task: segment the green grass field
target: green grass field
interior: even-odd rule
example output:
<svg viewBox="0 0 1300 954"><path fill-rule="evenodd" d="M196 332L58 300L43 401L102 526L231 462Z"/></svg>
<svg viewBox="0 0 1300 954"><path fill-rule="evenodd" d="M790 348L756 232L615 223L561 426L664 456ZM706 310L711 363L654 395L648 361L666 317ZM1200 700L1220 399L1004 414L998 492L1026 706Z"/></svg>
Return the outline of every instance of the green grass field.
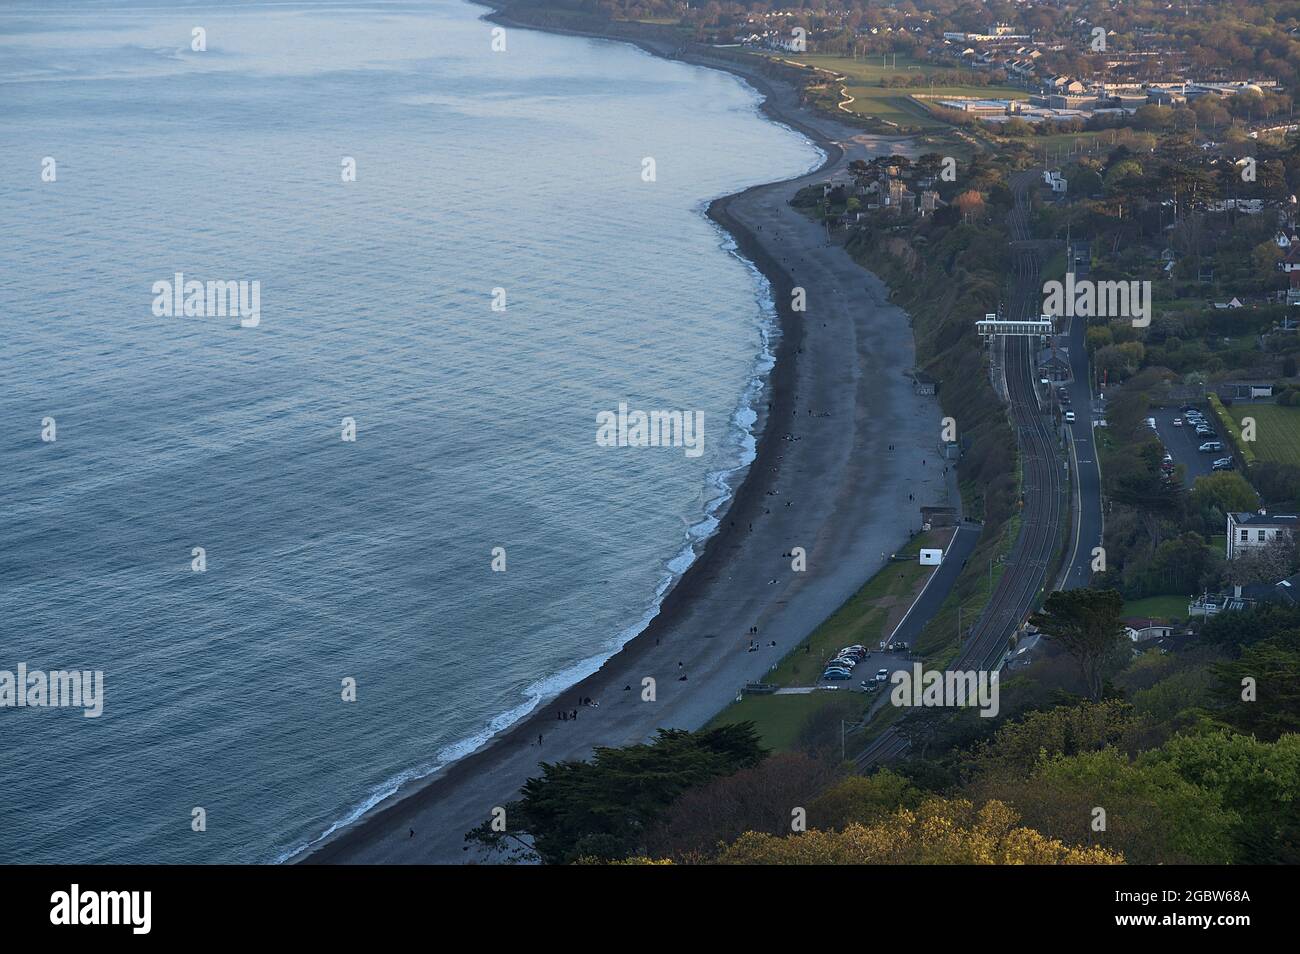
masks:
<svg viewBox="0 0 1300 954"><path fill-rule="evenodd" d="M1235 404L1227 409L1233 420L1240 426L1245 418L1254 418L1256 426L1256 441L1251 445L1258 460L1290 464L1300 466L1300 408L1286 407L1270 404Z"/></svg>
<svg viewBox="0 0 1300 954"><path fill-rule="evenodd" d="M749 695L730 706L712 721L711 726L752 721L764 745L773 751L793 751L805 729L814 716L827 710L834 710L834 714L822 717L833 719L839 717L851 722L859 720L867 704L875 698L840 688L835 691L816 691L808 694L792 695Z"/></svg>
<svg viewBox="0 0 1300 954"><path fill-rule="evenodd" d="M939 73L951 71L905 57L889 58L889 65L882 65L881 56L855 60L849 57L814 54L793 54L788 57L795 61L845 75L847 79L844 83L847 93L854 101L846 106L850 111L900 125L932 129L945 128L948 124L934 115L922 104L911 98L913 94L953 97L1024 99L1029 95L1023 90L1011 87L975 86L921 86L905 88L887 88L879 85L882 78L891 76Z"/></svg>
<svg viewBox="0 0 1300 954"><path fill-rule="evenodd" d="M1149 617L1169 619L1186 619L1189 597L1177 595L1162 595L1131 601L1125 601L1123 611L1125 617Z"/></svg>

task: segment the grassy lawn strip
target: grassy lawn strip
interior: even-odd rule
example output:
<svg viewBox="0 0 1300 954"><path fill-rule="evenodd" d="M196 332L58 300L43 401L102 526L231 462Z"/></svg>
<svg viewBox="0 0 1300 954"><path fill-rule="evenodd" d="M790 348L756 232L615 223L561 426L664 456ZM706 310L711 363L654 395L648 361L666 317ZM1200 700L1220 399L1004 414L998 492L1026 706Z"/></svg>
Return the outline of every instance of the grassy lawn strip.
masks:
<svg viewBox="0 0 1300 954"><path fill-rule="evenodd" d="M1248 409L1234 408L1230 409L1224 406L1216 395L1210 393L1209 401L1212 411L1220 423L1228 433L1233 445L1241 454L1247 466L1256 462L1257 452L1251 443L1242 441L1239 419L1246 416L1254 416L1259 422L1259 416L1256 412L1257 409L1270 407L1266 405L1252 405ZM1278 423L1285 425L1283 418L1277 418ZM1277 407L1276 410L1284 411L1289 409ZM1269 458L1276 460L1285 458Z"/></svg>
<svg viewBox="0 0 1300 954"><path fill-rule="evenodd" d="M1125 617L1149 617L1176 620L1187 619L1189 597L1180 595L1161 595L1132 601L1125 601L1123 611Z"/></svg>
<svg viewBox="0 0 1300 954"><path fill-rule="evenodd" d="M729 706L710 723L710 727L744 721L753 721L764 745L776 753L797 750L806 726L821 712L839 710L839 717L852 722L859 720L866 705L873 697L843 689L833 691L815 691L807 694L787 695L749 695ZM833 714L822 718L835 718Z"/></svg>

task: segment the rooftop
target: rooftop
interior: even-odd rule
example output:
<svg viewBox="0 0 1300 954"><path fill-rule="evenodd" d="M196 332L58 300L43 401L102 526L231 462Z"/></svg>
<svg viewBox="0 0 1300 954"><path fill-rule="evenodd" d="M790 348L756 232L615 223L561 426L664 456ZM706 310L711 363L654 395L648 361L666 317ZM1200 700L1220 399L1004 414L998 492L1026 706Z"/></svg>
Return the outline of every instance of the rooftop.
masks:
<svg viewBox="0 0 1300 954"><path fill-rule="evenodd" d="M1298 523L1300 519L1297 515L1287 514L1238 513L1229 514L1232 521L1238 525L1247 526L1293 526Z"/></svg>

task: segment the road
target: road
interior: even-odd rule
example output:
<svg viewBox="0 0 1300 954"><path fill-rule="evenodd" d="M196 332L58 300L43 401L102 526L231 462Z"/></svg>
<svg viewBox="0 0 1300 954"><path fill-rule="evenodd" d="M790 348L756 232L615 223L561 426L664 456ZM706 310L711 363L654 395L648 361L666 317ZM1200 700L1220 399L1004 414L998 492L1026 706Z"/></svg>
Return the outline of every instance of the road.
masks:
<svg viewBox="0 0 1300 954"><path fill-rule="evenodd" d="M979 523L966 522L959 525L939 567L931 577L922 593L889 638L889 642L902 641L913 647L917 638L924 627L937 613L950 592L967 560L974 550L983 528Z"/></svg>
<svg viewBox="0 0 1300 954"><path fill-rule="evenodd" d="M1065 424L1070 441L1070 465L1075 491L1072 519L1070 553L1059 581L1059 589L1083 588L1091 583L1094 547L1102 546L1104 527L1101 500L1101 478L1094 436L1093 422L1101 416L1101 408L1093 392L1086 343L1086 319L1077 317L1070 319L1071 324L1066 334L1072 378L1072 382L1067 386L1071 401L1069 408L1075 412L1076 420Z"/></svg>

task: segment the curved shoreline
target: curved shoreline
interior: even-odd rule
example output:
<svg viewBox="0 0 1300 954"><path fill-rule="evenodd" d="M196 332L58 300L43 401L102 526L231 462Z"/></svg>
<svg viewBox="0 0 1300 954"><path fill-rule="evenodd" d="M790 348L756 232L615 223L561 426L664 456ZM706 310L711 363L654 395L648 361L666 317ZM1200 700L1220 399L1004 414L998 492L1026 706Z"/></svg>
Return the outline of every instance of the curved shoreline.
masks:
<svg viewBox="0 0 1300 954"><path fill-rule="evenodd" d="M516 27L633 43L651 54L736 74L763 98L759 108L766 118L795 130L821 149L825 158L819 166L792 179L759 185L711 201L705 214L733 237L737 251L767 278L781 333L759 400L755 456L724 510L717 512L719 525L689 567L663 597L655 617L592 675L563 691L562 697L593 697L605 704L624 702L616 718L607 708L581 717L583 726L604 722L589 742L575 737L569 752L532 743L546 732L557 733L555 720L544 717L549 708L545 703L467 755L399 788L350 824L314 842L289 860L295 863L465 861L459 840L464 831L510 799L541 758L586 757L592 745L619 745L643 740L657 724L697 728L722 709L742 682L741 673L776 661L770 657L738 657L685 640L734 616L735 633L749 613L784 630L782 654L849 596L875 569L867 565L827 574L828 585L807 586L792 580L779 600L750 584L730 584L741 563L772 563L761 541L764 527L756 535L753 522L771 513L768 497L776 492L784 456L814 458L813 473L820 477L822 463L842 478L820 502L826 518L814 526L819 536L834 536L838 530L823 525L853 506L843 500L849 478L868 465L856 455L870 455L860 431L847 448L837 444L818 459L812 448L826 448L825 441L798 448L782 440L781 430L796 427L798 387L807 390L815 383L829 391L821 400L834 401L836 383L819 381L826 364L843 373L855 362L853 353L843 358L843 337L811 342L806 334L807 315L798 316L789 308L796 267L782 253L804 251L817 256L811 232L803 242L765 241L751 220L754 207L777 188L827 176L848 160L845 148L799 105L793 89L777 87L764 76L703 54L681 55L650 41L530 26L493 13L484 18ZM659 717L628 707L629 698L612 695L626 679L629 686L637 681L628 673L659 672L661 697L678 691L668 657L693 658L688 672L704 666L704 680L714 684L677 698L673 717ZM881 541L875 533L855 533L852 520L839 530L842 545L829 547L831 560L872 555ZM836 276L835 294L852 289L853 274L884 311L887 290L850 261L852 271ZM401 836L418 825L441 824L436 848ZM719 609L717 592L746 591L747 610ZM879 531L893 546L905 539L895 513ZM782 606L798 602L807 603L811 611L790 621ZM911 351L910 326L904 320L895 350ZM838 411L850 412L858 432L862 394ZM856 391L882 391L890 386L883 380L874 385L864 374ZM827 361L798 360L806 347L816 345ZM858 330L850 331L857 352L867 348ZM900 402L896 381L883 405ZM906 483L895 479L893 497L905 493ZM853 302L842 302L844 314L853 314ZM875 144L893 141L873 136ZM862 523L860 501L855 510Z"/></svg>

